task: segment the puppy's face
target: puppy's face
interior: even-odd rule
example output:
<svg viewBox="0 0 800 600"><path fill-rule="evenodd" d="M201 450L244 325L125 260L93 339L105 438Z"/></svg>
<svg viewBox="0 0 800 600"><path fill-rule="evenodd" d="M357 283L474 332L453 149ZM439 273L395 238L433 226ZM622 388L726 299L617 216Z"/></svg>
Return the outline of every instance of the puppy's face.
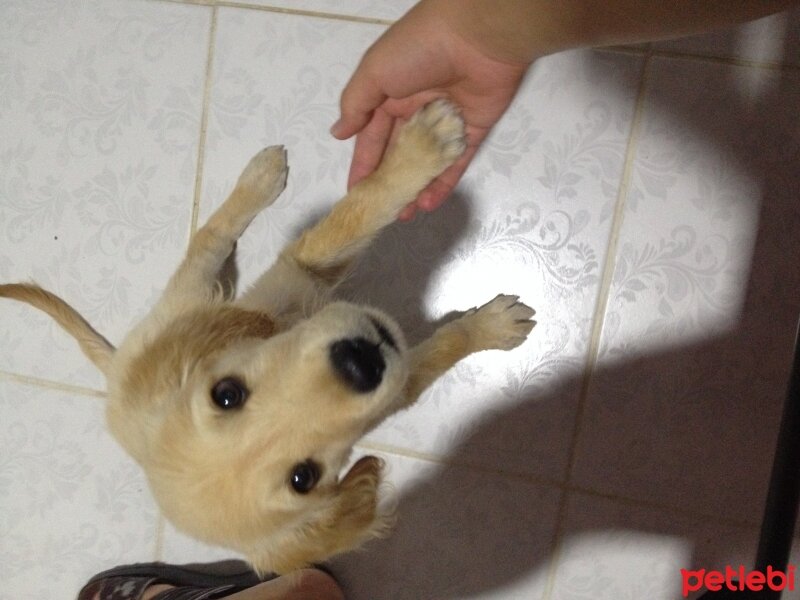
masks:
<svg viewBox="0 0 800 600"><path fill-rule="evenodd" d="M138 355L120 379L118 394L127 407L117 411L111 402L108 416L113 430L143 466L165 516L190 535L244 552L256 566L287 559L279 540L302 537L305 530L341 520L344 510L366 530L374 525L378 463L359 461L349 474L339 479L354 443L393 409L407 379L405 343L397 325L380 312L344 303L335 303L284 331L270 331L269 325L241 323L241 314L197 315L197 328L190 315L187 323L172 325ZM186 338L190 333L207 336L201 341ZM275 552L269 560L262 556Z"/></svg>

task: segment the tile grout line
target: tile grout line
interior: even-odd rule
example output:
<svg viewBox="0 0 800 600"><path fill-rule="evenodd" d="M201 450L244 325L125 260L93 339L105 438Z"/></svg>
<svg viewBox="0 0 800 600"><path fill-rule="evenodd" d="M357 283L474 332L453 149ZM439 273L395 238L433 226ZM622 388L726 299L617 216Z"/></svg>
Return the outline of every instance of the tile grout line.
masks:
<svg viewBox="0 0 800 600"><path fill-rule="evenodd" d="M762 60L749 59L738 57L728 57L660 49L650 49L633 46L609 46L591 48L592 51L597 52L629 55L662 59L669 59L711 63L719 65L774 71L800 72L800 65Z"/></svg>
<svg viewBox="0 0 800 600"><path fill-rule="evenodd" d="M162 512L159 509L158 518L154 532L153 551L153 561L160 562L164 560L164 548L165 526L165 518Z"/></svg>
<svg viewBox="0 0 800 600"><path fill-rule="evenodd" d="M727 57L710 55L696 54L671 50L656 50L651 53L652 57L668 59L694 61L711 63L722 65L764 70L773 71L800 72L800 65L770 61L749 59L738 57Z"/></svg>
<svg viewBox="0 0 800 600"><path fill-rule="evenodd" d="M570 494L577 493L597 499L612 501L622 505L656 511L664 514L683 517L702 521L706 523L711 522L737 528L758 530L759 524L755 521L746 521L733 518L686 510L673 506L645 500L639 500L602 492L578 486L565 485L563 488L565 492Z"/></svg>
<svg viewBox="0 0 800 600"><path fill-rule="evenodd" d="M296 9L266 5L262 5L243 2L239 2L232 0L218 0L214 5L222 7L285 14L332 20L353 22L366 24L387 25L391 25L395 20L376 17L363 17L340 13L334 13L302 9Z"/></svg>
<svg viewBox="0 0 800 600"><path fill-rule="evenodd" d="M560 494L556 512L555 524L550 545L549 560L547 567L547 572L544 589L542 593L541 600L551 600L555 589L555 585L559 566L562 558L562 546L564 534L564 525L566 520L567 506L568 499L575 490L571 489L566 485L560 489Z"/></svg>
<svg viewBox="0 0 800 600"><path fill-rule="evenodd" d="M203 6L210 7L215 4L214 0L151 0L149 1L161 2L171 4L185 5L192 6Z"/></svg>
<svg viewBox="0 0 800 600"><path fill-rule="evenodd" d="M391 25L396 20L378 17L365 17L344 13L340 13L283 7L266 4L256 4L244 1L228 0L150 0L152 1L191 6L201 6L231 8L293 15L332 20L345 21L368 24Z"/></svg>
<svg viewBox="0 0 800 600"><path fill-rule="evenodd" d="M191 210L189 232L189 242L196 232L201 198L203 173L205 158L205 147L207 136L208 118L212 81L212 70L216 38L218 9L216 5L201 5L211 7L208 43L199 133L195 182ZM159 509L154 535L152 550L154 561L163 561L165 538L165 519L163 512Z"/></svg>
<svg viewBox="0 0 800 600"><path fill-rule="evenodd" d="M685 517L743 528L758 528L758 523L754 521L750 522L726 517L688 510L683 510L675 506L602 492L589 488L568 484L552 479L527 473L506 471L473 463L450 460L448 456L421 452L392 445L367 441L357 443L354 448L368 451L379 452L396 457L407 458L436 465L456 467L504 478L522 481L534 485L545 486L568 493L576 493L617 502L622 504L659 511L673 515L680 515Z"/></svg>
<svg viewBox="0 0 800 600"><path fill-rule="evenodd" d="M623 504L656 510L670 514L679 515L705 521L713 520L718 523L745 528L755 528L759 525L755 522L749 522L692 511L688 511L666 504L662 504L603 492L528 473L507 471L470 462L450 460L448 456L416 451L393 445L366 441L355 444L354 448L369 451L379 452L397 457L406 458L442 466L456 467L504 478L522 481L534 485L549 487L567 493L577 493L596 498L610 500Z"/></svg>
<svg viewBox="0 0 800 600"><path fill-rule="evenodd" d="M635 155L638 144L651 60L648 54L644 59L632 119L623 168L608 240L607 250L590 333L587 363L582 382L575 428L566 471L566 482L570 482L575 460L577 442L580 432L580 425L588 396L591 381L597 366L600 349L600 343L613 280L617 255L617 249L625 211L628 193L630 188Z"/></svg>
<svg viewBox="0 0 800 600"><path fill-rule="evenodd" d="M504 478L522 481L534 485L545 486L567 493L578 493L596 498L611 500L624 504L648 508L672 514L678 514L704 520L714 519L718 522L741 527L752 528L758 525L754 522L747 522L690 511L683 511L675 507L602 492L588 488L567 484L557 480L526 473L507 471L470 462L450 460L448 456L416 451L392 445L372 442L358 442L354 447L358 449L378 452L402 458L408 458L437 465L456 467Z"/></svg>
<svg viewBox="0 0 800 600"><path fill-rule="evenodd" d="M608 242L601 280L595 307L589 341L589 349L576 412L572 437L564 478L565 484L557 511L556 524L551 558L543 600L550 599L554 590L556 577L560 562L568 502L571 492L575 490L572 485L573 470L576 462L577 450L587 403L591 382L597 366L600 349L600 343L613 280L620 234L624 218L626 202L630 186L634 161L640 132L649 76L652 54L649 47L644 55L627 144L623 169L621 176Z"/></svg>
<svg viewBox="0 0 800 600"><path fill-rule="evenodd" d="M354 447L370 451L375 451L399 457L412 459L439 465L458 467L493 475L521 480L537 485L547 486L561 488L565 485L557 480L531 474L506 471L470 462L453 460L446 455L439 455L412 450L392 445L366 441L357 443Z"/></svg>
<svg viewBox="0 0 800 600"><path fill-rule="evenodd" d="M601 338L611 290L616 263L619 238L623 223L625 210L632 177L633 165L639 140L651 60L648 54L644 59L634 109L622 176L620 182L604 265L600 288L598 292L597 302L592 324L588 361L582 384L579 411L582 415L588 396L590 384L598 363ZM567 482L571 481L572 470L574 466L576 447L581 421L577 420L569 462L567 468Z"/></svg>
<svg viewBox="0 0 800 600"><path fill-rule="evenodd" d="M200 207L202 188L209 113L213 71L213 64L215 52L218 10L217 6L212 6L209 30L209 35L201 113L194 192L191 210L189 236L190 240L196 231Z"/></svg>

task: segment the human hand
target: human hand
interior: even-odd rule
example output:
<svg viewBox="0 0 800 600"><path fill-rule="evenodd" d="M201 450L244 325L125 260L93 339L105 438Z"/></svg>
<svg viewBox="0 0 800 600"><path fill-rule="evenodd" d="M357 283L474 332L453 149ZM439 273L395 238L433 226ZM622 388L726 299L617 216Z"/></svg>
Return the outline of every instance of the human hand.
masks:
<svg viewBox="0 0 800 600"><path fill-rule="evenodd" d="M440 10L441 3L423 1L389 29L366 53L342 94L340 118L330 131L335 137L342 140L357 134L348 181L348 189L375 170L399 126L425 104L437 98L447 98L459 107L466 125L467 149L457 162L436 179L400 215L400 220L410 220L417 210L430 211L439 207L458 182L483 141L510 104L530 63L493 58L490 48L459 33L448 10Z"/></svg>

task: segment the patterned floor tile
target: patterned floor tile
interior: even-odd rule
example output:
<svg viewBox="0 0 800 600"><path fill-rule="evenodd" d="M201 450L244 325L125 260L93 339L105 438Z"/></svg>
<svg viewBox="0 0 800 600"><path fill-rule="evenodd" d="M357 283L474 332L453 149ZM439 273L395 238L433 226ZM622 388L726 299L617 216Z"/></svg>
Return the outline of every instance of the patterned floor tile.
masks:
<svg viewBox="0 0 800 600"><path fill-rule="evenodd" d="M179 259L187 240L194 183L210 15L209 8L145 2L21 2L4 2L0 27L0 132L0 156L4 165L0 176L0 281L35 281L62 296L114 343L146 311ZM103 385L100 375L79 352L75 343L37 310L3 301L0 317L0 369L97 388Z"/></svg>
<svg viewBox="0 0 800 600"><path fill-rule="evenodd" d="M757 538L755 530L724 525L697 518L664 514L660 511L597 497L575 494L570 499L551 600L672 600L685 597L696 598L697 583L687 573L685 581L681 570L724 570L727 565L737 569L740 564L752 570Z"/></svg>
<svg viewBox="0 0 800 600"><path fill-rule="evenodd" d="M123 452L105 430L102 399L43 389L3 379L0 386L0 408L4 415L0 429L0 512L0 576L3 582L0 598L4 600L36 598L42 600L74 597L85 581L95 573L118 564L146 560L152 557L158 513L141 471Z"/></svg>
<svg viewBox="0 0 800 600"><path fill-rule="evenodd" d="M484 472L432 464L414 459L380 454L387 461L390 501L397 505L397 524L392 534L386 539L369 542L362 551L349 554L333 562L332 567L352 599L392 598L397 600L427 598L461 598L519 600L536 600L542 597L547 579L559 492L517 479L507 478Z"/></svg>
<svg viewBox="0 0 800 600"><path fill-rule="evenodd" d="M800 308L800 273L788 266L787 257L800 255L800 211L797 202L798 125L794 108L800 100L800 79L792 72L775 72L691 61L656 60L653 68L603 333L600 368L591 387L574 480L592 489L747 520L760 513ZM759 78L758 93L749 84Z"/></svg>

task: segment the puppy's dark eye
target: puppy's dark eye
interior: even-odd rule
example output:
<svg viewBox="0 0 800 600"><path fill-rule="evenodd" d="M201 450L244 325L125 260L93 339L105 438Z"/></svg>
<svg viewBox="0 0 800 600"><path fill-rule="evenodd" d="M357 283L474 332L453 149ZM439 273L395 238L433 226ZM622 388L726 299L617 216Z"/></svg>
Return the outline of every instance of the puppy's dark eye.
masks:
<svg viewBox="0 0 800 600"><path fill-rule="evenodd" d="M298 493L305 494L311 491L317 483L320 477L320 468L313 460L308 460L304 462L297 464L293 469L290 476L290 483L293 489Z"/></svg>
<svg viewBox="0 0 800 600"><path fill-rule="evenodd" d="M242 382L236 378L232 377L226 377L215 384L211 391L211 398L215 405L223 410L227 410L241 408L244 404L249 394L249 392Z"/></svg>

